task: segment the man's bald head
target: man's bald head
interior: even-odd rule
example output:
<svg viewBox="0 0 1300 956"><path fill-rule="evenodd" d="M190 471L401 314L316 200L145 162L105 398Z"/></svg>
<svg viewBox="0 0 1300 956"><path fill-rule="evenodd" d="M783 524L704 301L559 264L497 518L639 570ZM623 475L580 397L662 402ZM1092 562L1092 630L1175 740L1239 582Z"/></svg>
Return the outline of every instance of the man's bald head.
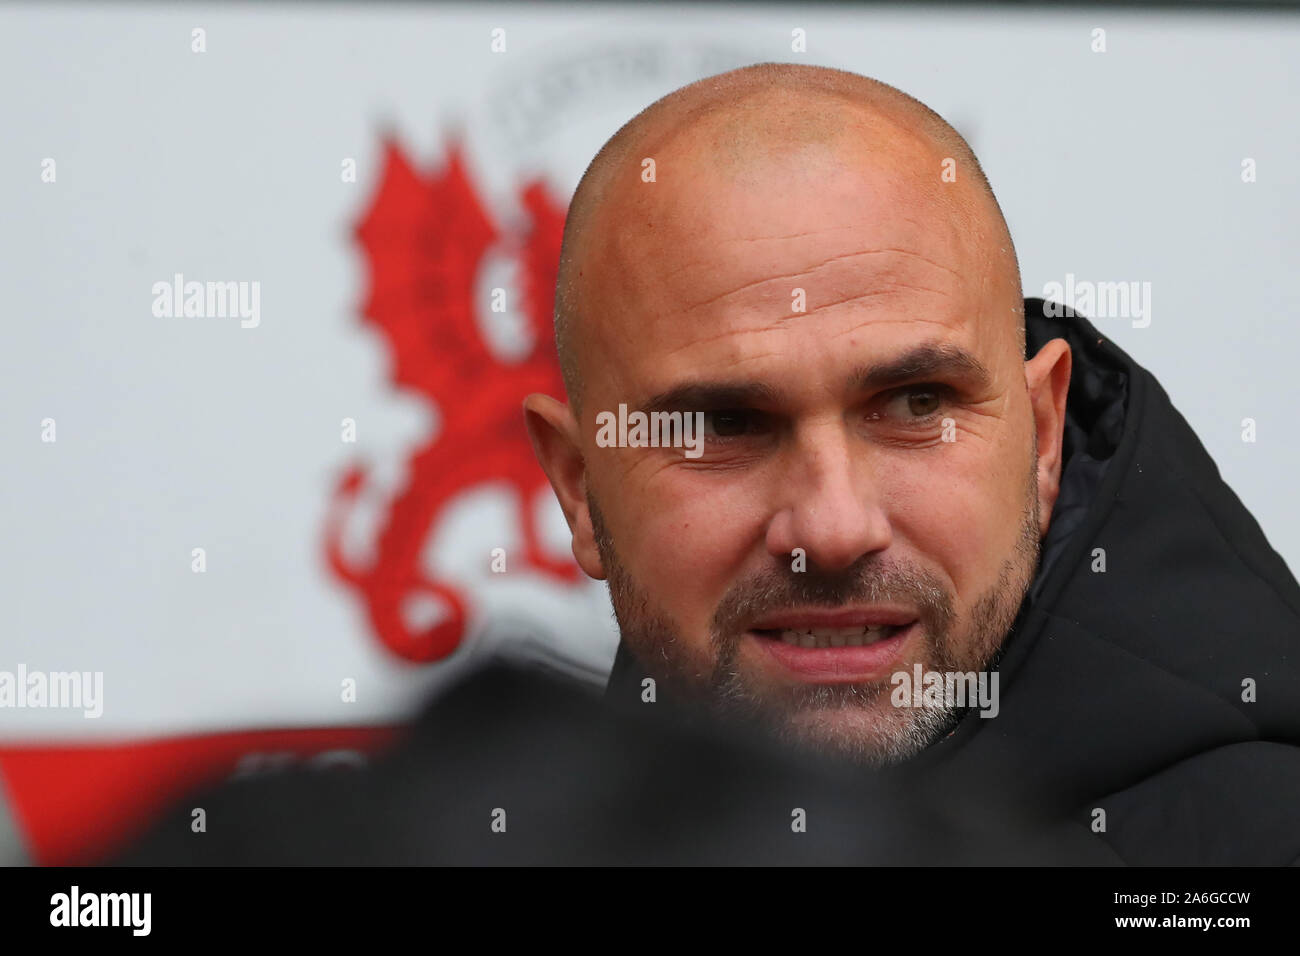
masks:
<svg viewBox="0 0 1300 956"><path fill-rule="evenodd" d="M981 236L998 248L987 257L990 267L1012 270L1017 297L1007 308L1017 316L1017 333L1023 346L1023 316L1019 311L1020 270L1003 214L974 153L958 132L920 101L880 81L837 69L793 64L762 63L706 78L670 93L641 111L609 139L591 162L575 192L566 218L555 302L555 337L566 389L575 409L581 400L580 352L583 326L603 306L591 301L583 266L615 227L623 234L639 225L634 217L621 216L633 191L642 187L642 159L661 157L676 147L711 174L765 189L777 188L755 177L764 166L797 153L803 171L815 177L817 164L828 159L897 168L901 157L916 170L899 187L923 194L969 234ZM955 160L956 182L941 181L941 159ZM681 173L675 168L666 175L670 182Z"/></svg>

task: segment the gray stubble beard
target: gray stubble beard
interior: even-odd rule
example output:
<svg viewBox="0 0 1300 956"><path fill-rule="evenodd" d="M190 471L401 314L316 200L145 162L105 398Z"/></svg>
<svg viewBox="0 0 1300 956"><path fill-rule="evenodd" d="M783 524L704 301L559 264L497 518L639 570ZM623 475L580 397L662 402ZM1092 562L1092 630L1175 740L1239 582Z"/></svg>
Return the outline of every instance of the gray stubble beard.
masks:
<svg viewBox="0 0 1300 956"><path fill-rule="evenodd" d="M849 602L900 602L918 608L925 652L917 657L927 670L945 673L981 672L994 668L1036 571L1040 552L1038 517L1037 444L1035 440L1020 532L1014 551L1003 563L997 581L972 607L968 641L954 641L952 631L955 614L952 597L932 574L918 567L883 565L871 555L832 577L810 569L797 573L774 566L735 584L721 602L709 626L716 661L710 672L692 666L674 622L651 607L649 598L621 564L596 501L588 495L596 542L608 580L611 602L624 642L650 675L682 690L714 712L764 730L779 741L869 766L885 766L906 761L949 734L969 709L954 702L920 707L884 706L892 688L890 683L790 685L776 692L752 688L735 664L744 632L739 625L765 612L795 605L834 606ZM817 717L831 711L848 718L852 733L834 733Z"/></svg>

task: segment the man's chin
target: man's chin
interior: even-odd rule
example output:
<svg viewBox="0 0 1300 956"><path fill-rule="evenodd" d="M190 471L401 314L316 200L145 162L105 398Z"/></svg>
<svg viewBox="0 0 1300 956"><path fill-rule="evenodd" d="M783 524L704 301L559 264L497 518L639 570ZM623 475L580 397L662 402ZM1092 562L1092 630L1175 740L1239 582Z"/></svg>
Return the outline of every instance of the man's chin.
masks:
<svg viewBox="0 0 1300 956"><path fill-rule="evenodd" d="M892 706L888 684L853 685L839 684L741 690L733 686L723 690L723 708L785 744L828 757L871 766L885 766L901 762L917 754L949 732L958 719L952 712L933 708L913 709Z"/></svg>
<svg viewBox="0 0 1300 956"><path fill-rule="evenodd" d="M809 709L789 716L783 738L807 749L828 756L874 766L886 766L902 762L915 756L949 732L957 719L948 711L909 711L892 708L885 697L882 704L865 708L846 706Z"/></svg>

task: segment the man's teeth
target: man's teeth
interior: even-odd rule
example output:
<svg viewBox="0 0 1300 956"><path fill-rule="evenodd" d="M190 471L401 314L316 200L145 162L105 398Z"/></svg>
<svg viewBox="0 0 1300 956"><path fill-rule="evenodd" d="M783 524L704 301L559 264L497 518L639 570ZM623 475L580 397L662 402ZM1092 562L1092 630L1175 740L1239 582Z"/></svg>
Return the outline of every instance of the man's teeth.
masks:
<svg viewBox="0 0 1300 956"><path fill-rule="evenodd" d="M870 627L826 628L783 630L777 635L783 642L807 648L821 648L869 645L892 635L899 627L883 625Z"/></svg>

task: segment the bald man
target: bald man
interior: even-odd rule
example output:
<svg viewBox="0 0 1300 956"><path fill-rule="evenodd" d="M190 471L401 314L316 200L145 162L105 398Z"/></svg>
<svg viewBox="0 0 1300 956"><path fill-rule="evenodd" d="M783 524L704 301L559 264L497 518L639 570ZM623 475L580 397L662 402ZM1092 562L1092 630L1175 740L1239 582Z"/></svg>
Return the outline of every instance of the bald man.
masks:
<svg viewBox="0 0 1300 956"><path fill-rule="evenodd" d="M606 142L579 183L565 228L554 321L567 398L530 395L524 409L534 447L568 521L575 559L590 577L607 580L622 638L608 696L633 706L667 702L763 728L788 743L867 764L996 768L1113 845L1138 846L1143 827L1162 826L1157 852L1177 856L1173 827L1205 853L1205 820L1248 812L1253 823L1207 853L1284 863L1300 855L1295 809L1300 784L1300 588L1153 378L1080 316L1023 298L1015 248L997 201L965 140L925 105L889 86L847 71L763 63L696 82L650 105ZM626 427L630 410L664 426L653 438ZM1285 801L1261 797L1256 787L1280 787Z"/></svg>
<svg viewBox="0 0 1300 956"><path fill-rule="evenodd" d="M128 862L231 864L881 863L1274 864L1300 862L1300 588L1153 377L1082 318L1021 296L1015 253L998 205L965 142L924 106L879 82L834 70L764 64L694 83L646 109L604 146L579 185L566 223L555 322L568 399L530 395L525 419L571 530L574 556L589 575L607 580L623 640L602 701L571 682L489 665L432 702L399 750L364 770L257 778L184 801L128 858ZM191 828L194 805L221 823L197 839ZM633 416L657 412L670 425L652 436Z"/></svg>

